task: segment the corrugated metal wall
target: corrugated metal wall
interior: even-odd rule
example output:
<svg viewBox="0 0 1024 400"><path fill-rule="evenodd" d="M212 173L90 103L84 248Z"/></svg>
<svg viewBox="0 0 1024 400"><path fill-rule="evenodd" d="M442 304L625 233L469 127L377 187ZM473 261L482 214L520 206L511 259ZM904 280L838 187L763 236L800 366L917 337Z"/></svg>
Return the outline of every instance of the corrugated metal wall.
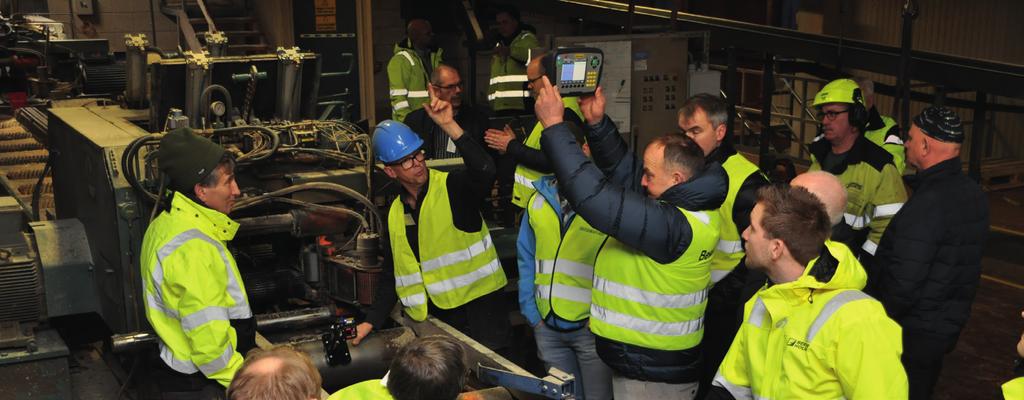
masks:
<svg viewBox="0 0 1024 400"><path fill-rule="evenodd" d="M913 41L914 49L945 54L1024 65L1024 19L1024 1L1016 0L919 0L919 13L914 22ZM902 20L901 15L904 0L857 0L825 1L821 5L824 23L822 33L856 39L894 46L900 46ZM985 158L1024 158L1024 114L1000 113L988 113L990 141L986 146ZM893 65L891 75L858 71L850 71L855 74L869 77L878 82L891 85L895 84L898 65ZM876 100L879 110L884 114L895 115L894 98L879 95ZM973 114L971 109L954 109L967 124L968 134L973 123ZM989 96L989 102L1024 105L1024 99L1011 99ZM975 92L951 94L947 97L975 100ZM915 115L928 104L912 102L910 115ZM810 98L817 91L817 85L809 84ZM933 93L932 88L921 87L914 90ZM964 154L969 151L969 142L964 149Z"/></svg>

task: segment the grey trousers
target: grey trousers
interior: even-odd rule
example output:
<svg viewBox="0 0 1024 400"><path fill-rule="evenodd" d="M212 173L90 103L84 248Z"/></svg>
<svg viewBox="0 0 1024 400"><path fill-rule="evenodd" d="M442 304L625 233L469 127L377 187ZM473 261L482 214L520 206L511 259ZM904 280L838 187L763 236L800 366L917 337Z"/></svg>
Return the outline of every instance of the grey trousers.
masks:
<svg viewBox="0 0 1024 400"><path fill-rule="evenodd" d="M612 380L613 393L616 400L694 400L699 386L698 382L676 384L642 381L630 379L614 374Z"/></svg>

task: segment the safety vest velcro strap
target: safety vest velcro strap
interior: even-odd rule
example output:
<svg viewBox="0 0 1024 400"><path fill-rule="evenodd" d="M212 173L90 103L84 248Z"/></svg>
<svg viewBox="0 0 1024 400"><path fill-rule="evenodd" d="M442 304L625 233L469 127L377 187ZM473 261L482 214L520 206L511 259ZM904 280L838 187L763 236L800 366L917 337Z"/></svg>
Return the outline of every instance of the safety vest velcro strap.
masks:
<svg viewBox="0 0 1024 400"><path fill-rule="evenodd" d="M550 285L535 285L535 291L539 299L549 299L553 297L565 299L581 303L591 303L592 290L573 286L559 284L554 284Z"/></svg>
<svg viewBox="0 0 1024 400"><path fill-rule="evenodd" d="M499 98L526 98L530 96L530 92L523 90L499 90L501 91L496 91L488 95L488 100L490 101Z"/></svg>
<svg viewBox="0 0 1024 400"><path fill-rule="evenodd" d="M234 354L234 350L230 343L226 347L224 352L216 358L208 362L198 366L198 369L203 372L203 374L208 376L220 371L227 367Z"/></svg>
<svg viewBox="0 0 1024 400"><path fill-rule="evenodd" d="M420 91L414 90L410 90L408 93L408 97L411 98L425 98L429 97L429 92L425 90Z"/></svg>
<svg viewBox="0 0 1024 400"><path fill-rule="evenodd" d="M533 189L532 182L532 181L525 176L518 173L514 173L514 179L515 183L526 186L532 189Z"/></svg>
<svg viewBox="0 0 1024 400"><path fill-rule="evenodd" d="M414 285L422 283L423 281L422 275L418 272L413 273L405 275L396 275L395 277L396 287L405 287Z"/></svg>
<svg viewBox="0 0 1024 400"><path fill-rule="evenodd" d="M525 82L529 81L527 75L505 75L503 76L492 77L489 82L490 85L505 83L510 83Z"/></svg>
<svg viewBox="0 0 1024 400"><path fill-rule="evenodd" d="M488 233L484 238L465 249L457 250L422 262L421 267L424 273L445 267L468 261L481 254L493 246L492 238Z"/></svg>
<svg viewBox="0 0 1024 400"><path fill-rule="evenodd" d="M592 304L591 307L591 313L592 317L611 325L626 329L648 334L667 336L681 336L696 333L703 327L703 317L691 320L676 322L669 322L653 321L632 316L620 313Z"/></svg>
<svg viewBox="0 0 1024 400"><path fill-rule="evenodd" d="M399 110L407 108L410 106L408 101L404 100L394 104L393 107L394 110Z"/></svg>
<svg viewBox="0 0 1024 400"><path fill-rule="evenodd" d="M403 305L406 307L412 308L426 304L426 297L424 293L418 293L413 295L407 296L400 299Z"/></svg>
<svg viewBox="0 0 1024 400"><path fill-rule="evenodd" d="M485 265L471 272L448 279L426 285L427 292L433 295L438 295L464 287L469 286L478 281L487 277L501 269L499 260L495 258Z"/></svg>
<svg viewBox="0 0 1024 400"><path fill-rule="evenodd" d="M665 294L648 291L629 286L608 280L601 277L595 277L593 282L594 289L605 294L638 303L653 307L679 309L694 306L700 304L705 301L707 294L707 289L702 289L696 292L683 294Z"/></svg>
<svg viewBox="0 0 1024 400"><path fill-rule="evenodd" d="M878 245L869 239L863 243L862 248L865 251L870 255L874 255L877 250L878 246Z"/></svg>
<svg viewBox="0 0 1024 400"><path fill-rule="evenodd" d="M869 224L871 220L870 216L865 215L863 216L859 216L848 213L844 213L844 222L848 225L855 230L860 230L865 228Z"/></svg>
<svg viewBox="0 0 1024 400"><path fill-rule="evenodd" d="M861 300L872 299L870 296L858 290L846 290L832 297L820 311L808 330L806 338L807 343L811 343L814 338L831 317L843 306L851 302Z"/></svg>
<svg viewBox="0 0 1024 400"><path fill-rule="evenodd" d="M406 89L390 89L389 91L389 95L392 96L404 96L408 95L409 91Z"/></svg>
<svg viewBox="0 0 1024 400"><path fill-rule="evenodd" d="M552 274L556 272L567 275L587 279L592 279L594 267L590 265L585 264L565 259L556 260L538 260L536 263L538 274Z"/></svg>
<svg viewBox="0 0 1024 400"><path fill-rule="evenodd" d="M716 245L716 249L721 252L728 254L733 254L743 252L742 242L738 240L734 241L730 240L722 240L720 239Z"/></svg>
<svg viewBox="0 0 1024 400"><path fill-rule="evenodd" d="M888 217L897 214L899 210L900 210L904 203L891 203L889 204L879 205L875 207L874 218Z"/></svg>
<svg viewBox="0 0 1024 400"><path fill-rule="evenodd" d="M718 371L713 381L713 386L721 387L725 389L737 400L753 400L754 398L753 393L750 387L735 384L729 381Z"/></svg>
<svg viewBox="0 0 1024 400"><path fill-rule="evenodd" d="M759 296L757 298L753 307L750 315L748 319L748 323L759 328L761 328L767 313L767 308L763 301Z"/></svg>

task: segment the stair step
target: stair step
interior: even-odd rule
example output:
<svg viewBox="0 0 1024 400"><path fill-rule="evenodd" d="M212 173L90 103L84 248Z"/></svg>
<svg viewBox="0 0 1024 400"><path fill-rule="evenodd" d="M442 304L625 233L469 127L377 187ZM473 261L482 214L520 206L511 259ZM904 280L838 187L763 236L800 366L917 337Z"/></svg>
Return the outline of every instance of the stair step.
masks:
<svg viewBox="0 0 1024 400"><path fill-rule="evenodd" d="M218 17L214 18L215 24L231 24L254 23L255 19L251 17L246 16L244 17ZM190 18L189 21L193 26L198 25L205 25L206 23L205 18Z"/></svg>
<svg viewBox="0 0 1024 400"><path fill-rule="evenodd" d="M269 53L270 47L265 44L229 44L228 49L228 53L234 55L257 54L264 54Z"/></svg>
<svg viewBox="0 0 1024 400"><path fill-rule="evenodd" d="M257 30L226 30L222 32L229 37L235 36L238 37L243 37L260 36L261 32Z"/></svg>

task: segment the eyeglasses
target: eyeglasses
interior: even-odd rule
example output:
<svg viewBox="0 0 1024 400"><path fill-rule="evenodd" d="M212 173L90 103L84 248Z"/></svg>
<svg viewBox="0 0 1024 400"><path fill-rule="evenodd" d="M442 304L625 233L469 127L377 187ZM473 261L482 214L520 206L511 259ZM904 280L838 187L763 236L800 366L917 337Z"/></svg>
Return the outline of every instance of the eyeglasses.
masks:
<svg viewBox="0 0 1024 400"><path fill-rule="evenodd" d="M543 74L535 78L528 78L528 85L530 84L534 84L534 82L538 81L544 77L545 75Z"/></svg>
<svg viewBox="0 0 1024 400"><path fill-rule="evenodd" d="M450 85L432 85L435 87L439 89L448 90L453 90L457 88L461 89L463 87L463 83L460 81Z"/></svg>
<svg viewBox="0 0 1024 400"><path fill-rule="evenodd" d="M849 109L841 111L824 111L818 113L819 118L825 120L834 120L841 114L849 112Z"/></svg>
<svg viewBox="0 0 1024 400"><path fill-rule="evenodd" d="M414 161L421 163L424 163L425 157L425 153L422 149L413 154L399 161L387 165L394 166L400 165L404 170L408 170L412 168L414 164Z"/></svg>

